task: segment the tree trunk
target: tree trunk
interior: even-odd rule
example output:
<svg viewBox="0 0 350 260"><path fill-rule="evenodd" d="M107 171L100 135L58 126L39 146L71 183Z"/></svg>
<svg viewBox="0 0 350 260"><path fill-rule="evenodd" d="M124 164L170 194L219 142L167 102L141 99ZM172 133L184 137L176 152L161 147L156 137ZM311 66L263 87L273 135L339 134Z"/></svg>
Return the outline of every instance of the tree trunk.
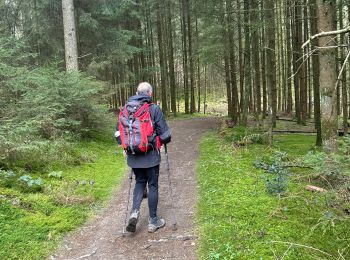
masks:
<svg viewBox="0 0 350 260"><path fill-rule="evenodd" d="M336 55L334 49L322 49L319 51L320 69L320 82L321 98L322 128L322 136L324 147L333 150L336 148L337 125L337 110L336 87L335 89L337 75L336 74ZM318 26L318 31L321 32L332 31L333 29L334 0L317 0ZM335 45L333 38L333 36L319 37L319 45L322 47Z"/></svg>
<svg viewBox="0 0 350 260"><path fill-rule="evenodd" d="M163 34L163 28L162 23L163 25L163 20L161 16L161 6L158 2L157 11L157 32L158 38L159 56L159 60L161 75L161 90L162 109L165 114L168 112L167 104L166 85L167 76L166 73L166 65L165 52L163 42L164 39Z"/></svg>
<svg viewBox="0 0 350 260"><path fill-rule="evenodd" d="M231 99L231 119L235 122L237 122L238 112L238 91L237 86L236 69L235 71L236 66L236 62L234 50L234 34L232 28L233 24L232 13L232 1L231 0L227 1L226 0L227 21L228 37L229 47L228 45L229 55L229 61L230 67L229 65L230 75L230 80L231 88L230 86L231 91L230 95Z"/></svg>
<svg viewBox="0 0 350 260"><path fill-rule="evenodd" d="M190 109L189 108L189 99L188 80L188 64L187 45L187 24L186 20L187 16L186 4L186 0L182 0L182 22L181 20L182 26L182 33L183 39L182 37L183 43L183 71L184 91L184 96L185 110L185 114L189 114Z"/></svg>
<svg viewBox="0 0 350 260"><path fill-rule="evenodd" d="M188 45L188 51L190 67L190 72L189 70L190 76L190 112L191 114L195 112L196 108L195 103L195 90L194 75L195 77L193 59L192 38L192 30L191 13L191 9L190 0L186 0L187 22Z"/></svg>
<svg viewBox="0 0 350 260"><path fill-rule="evenodd" d="M261 92L260 71L260 59L259 55L260 51L259 40L259 25L258 27L259 21L259 10L258 1L252 1L252 6L253 14L251 17L253 25L252 38L254 39L252 43L253 52L254 64L255 78L256 100L256 111L259 116L261 113Z"/></svg>
<svg viewBox="0 0 350 260"><path fill-rule="evenodd" d="M267 39L268 49L266 57L267 58L266 63L270 64L269 69L267 72L267 81L269 97L269 116L270 128L269 126L270 146L272 143L272 129L276 124L276 69L275 46L275 39L274 16L274 0L266 0L266 6L265 10L266 14L265 17L268 22L267 27Z"/></svg>
<svg viewBox="0 0 350 260"><path fill-rule="evenodd" d="M196 56L197 62L197 89L198 91L197 96L197 112L200 113L201 111L201 85L200 68L200 58L199 53L198 51ZM199 34L198 23L198 19L196 16L196 24L195 22L196 30L196 49L198 50L200 46L199 45Z"/></svg>
<svg viewBox="0 0 350 260"><path fill-rule="evenodd" d="M312 55L313 82L314 100L314 111L315 127L317 132L316 141L316 146L322 146L321 122L321 118L320 97L320 64L318 52ZM316 0L311 0L310 13L311 19L312 19L310 24L311 28L311 34L313 35L317 33L317 13ZM318 41L316 38L312 43L312 45L318 45Z"/></svg>
<svg viewBox="0 0 350 260"><path fill-rule="evenodd" d="M286 23L287 29L286 27L287 33L287 62L288 60L287 69L288 73L287 74L288 78L287 83L287 114L291 116L293 109L293 104L292 85L292 80L291 75L293 74L292 67L292 45L291 47L292 37L291 38L292 31L291 26L292 20L291 22L292 17L291 13L291 9L288 5L285 9L286 19Z"/></svg>
<svg viewBox="0 0 350 260"><path fill-rule="evenodd" d="M296 0L294 3L295 5L293 9L292 27L293 29L292 33L293 39L292 37L293 43L292 42L293 48L293 75L294 75L293 79L294 85L295 115L298 124L301 124L301 118L300 95L300 77L301 71L300 71L302 66L301 63L302 63L300 54L301 50L300 51L301 42L299 37L301 28L299 18L300 20L300 0Z"/></svg>
<svg viewBox="0 0 350 260"><path fill-rule="evenodd" d="M300 74L300 95L301 117L301 123L302 125L306 125L307 112L307 61L302 61L305 59L303 58L301 59L302 65L300 66L302 66ZM304 31L302 30L302 26L300 26L299 35L300 40L298 41L301 43L305 41L305 35L307 35L308 26L307 25L307 12L305 12L305 10L307 11L307 5L304 5L300 7L300 14L303 22L304 27ZM305 4L305 0L300 3ZM300 20L300 25L302 25L301 21ZM300 50L300 44L299 46L299 52Z"/></svg>
<svg viewBox="0 0 350 260"><path fill-rule="evenodd" d="M175 70L174 61L173 34L171 12L171 1L167 0L167 22L168 32L169 44L168 48L169 64L169 73L170 89L171 99L170 97L171 103L171 110L175 117L176 115L176 91Z"/></svg>
<svg viewBox="0 0 350 260"><path fill-rule="evenodd" d="M251 49L250 44L251 46L251 41L250 28L249 24L250 18L249 19L250 13L249 14L250 7L249 0L245 0L244 3L244 25L245 23L244 29L245 35L244 56L244 73L245 73L244 77L245 81L244 80L243 106L242 123L245 127L247 125L248 113L249 102L251 87L251 72L250 67L251 58L250 60Z"/></svg>
<svg viewBox="0 0 350 260"><path fill-rule="evenodd" d="M75 23L75 17L73 0L62 0L63 25L64 29L65 56L66 67L66 71L77 71L78 69L78 56L77 43Z"/></svg>
<svg viewBox="0 0 350 260"><path fill-rule="evenodd" d="M266 25L264 11L264 4L262 0L260 4L261 14L262 29L261 32L261 41L261 46L263 46L261 55L262 57L262 65L261 67L262 81L263 109L263 114L262 118L265 119L267 112L267 84L266 79L267 81L266 70L266 45L265 47L266 41L265 42L266 32Z"/></svg>
<svg viewBox="0 0 350 260"><path fill-rule="evenodd" d="M203 111L205 115L206 113L206 109L207 103L206 105L207 91L207 68L205 65L204 70L204 94L203 107Z"/></svg>
<svg viewBox="0 0 350 260"><path fill-rule="evenodd" d="M342 113L343 119L343 127L344 135L347 135L348 131L348 109L347 105L348 101L347 94L347 82L346 73L347 69L345 64L344 70L342 74L341 86L342 96L342 109L343 115ZM339 6L339 27L343 29L343 17L344 19L343 12L343 8L344 6L342 2ZM341 64L342 66L345 60L344 50L342 49L341 49L341 56L340 58ZM340 34L340 42L342 45L345 41L345 37L344 34Z"/></svg>
<svg viewBox="0 0 350 260"><path fill-rule="evenodd" d="M240 92L240 109L241 119L243 122L243 113L244 95L244 60L243 51L242 36L242 32L241 19L242 15L241 14L242 10L241 9L241 0L237 0L237 11L238 9L237 16L237 25L238 35L239 55L239 64Z"/></svg>

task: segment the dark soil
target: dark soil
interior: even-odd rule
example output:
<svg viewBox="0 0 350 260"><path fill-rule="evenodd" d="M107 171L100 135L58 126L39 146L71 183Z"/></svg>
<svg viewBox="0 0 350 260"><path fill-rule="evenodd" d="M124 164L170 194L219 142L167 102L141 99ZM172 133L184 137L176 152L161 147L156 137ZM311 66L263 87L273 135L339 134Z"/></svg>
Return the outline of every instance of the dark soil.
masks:
<svg viewBox="0 0 350 260"><path fill-rule="evenodd" d="M198 147L201 136L210 129L217 128L219 120L214 118L203 118L170 122L173 140L168 146L170 161L171 175L177 223L177 231L172 231L172 215L171 200L169 194L167 174L165 164L165 155L162 159L159 184L160 185L158 211L158 215L167 221L166 226L153 234L147 233L148 217L148 211L147 200L143 200L140 219L134 234L128 233L123 237L124 218L129 186L127 176L121 186L115 193L108 207L92 220L79 230L67 236L58 252L49 258L54 259L196 259L196 248L198 236L194 219L197 196L197 183L195 173L195 167L198 154Z"/></svg>

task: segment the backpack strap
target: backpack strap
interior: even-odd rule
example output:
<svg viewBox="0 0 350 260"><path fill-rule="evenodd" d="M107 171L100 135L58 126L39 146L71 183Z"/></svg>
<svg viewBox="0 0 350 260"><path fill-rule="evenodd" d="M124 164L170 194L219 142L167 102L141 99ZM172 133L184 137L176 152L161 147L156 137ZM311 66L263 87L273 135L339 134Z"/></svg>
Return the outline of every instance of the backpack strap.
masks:
<svg viewBox="0 0 350 260"><path fill-rule="evenodd" d="M155 127L155 123L154 119L155 115L155 110L157 106L160 107L157 104L152 102L152 103L149 104L150 116L151 118L154 131L154 138L155 144L155 148L159 150L161 147L160 137L158 136L157 136Z"/></svg>

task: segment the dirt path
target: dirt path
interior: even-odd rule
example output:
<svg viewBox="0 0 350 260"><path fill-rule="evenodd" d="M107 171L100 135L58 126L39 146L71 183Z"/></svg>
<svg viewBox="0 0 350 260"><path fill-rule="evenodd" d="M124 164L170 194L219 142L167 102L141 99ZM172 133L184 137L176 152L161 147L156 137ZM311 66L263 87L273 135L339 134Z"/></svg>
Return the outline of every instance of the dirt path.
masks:
<svg viewBox="0 0 350 260"><path fill-rule="evenodd" d="M197 239L194 221L195 204L197 197L195 171L195 165L198 155L198 145L202 134L218 125L218 120L205 118L170 122L170 126L172 130L173 140L169 147L170 163L178 231L171 230L172 214L167 179L164 155L161 166L158 215L167 221L167 226L153 234L147 233L148 217L147 200L142 202L141 216L135 234L128 234L124 237L122 236L128 188L128 183L126 179L121 187L114 195L109 206L94 219L88 223L81 229L65 238L63 246L51 259L159 259L196 259L196 247Z"/></svg>

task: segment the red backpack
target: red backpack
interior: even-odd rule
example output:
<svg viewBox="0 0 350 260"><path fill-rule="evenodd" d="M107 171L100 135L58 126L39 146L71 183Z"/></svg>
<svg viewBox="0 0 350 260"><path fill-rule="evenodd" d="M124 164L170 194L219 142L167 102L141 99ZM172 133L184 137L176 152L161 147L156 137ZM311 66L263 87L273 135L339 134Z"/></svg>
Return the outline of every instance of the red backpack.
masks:
<svg viewBox="0 0 350 260"><path fill-rule="evenodd" d="M120 109L119 120L118 118L121 143L122 147L133 154L145 153L149 150L154 149L159 149L161 145L159 137L156 135L150 113L150 105L148 102L130 101L125 106Z"/></svg>

